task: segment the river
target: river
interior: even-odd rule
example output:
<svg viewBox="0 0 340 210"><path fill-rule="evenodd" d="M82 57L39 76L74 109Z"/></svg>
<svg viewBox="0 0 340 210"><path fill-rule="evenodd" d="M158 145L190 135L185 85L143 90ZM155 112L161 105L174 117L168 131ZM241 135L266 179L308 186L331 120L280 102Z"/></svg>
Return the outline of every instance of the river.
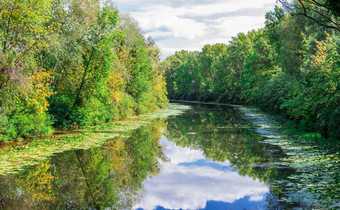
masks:
<svg viewBox="0 0 340 210"><path fill-rule="evenodd" d="M166 118L153 119L151 123L129 132L129 136L115 136L101 145L93 148L72 150L56 154L33 165L26 166L14 174L0 175L0 209L113 209L248 209L337 208L339 199L338 151L323 147L321 152L328 162L322 162L322 167L329 163L329 169L323 172L318 169L316 165L308 171L297 159L304 160L311 154L317 154L312 150L315 146L292 144L281 136L277 137L280 133L270 120L253 110L230 106L204 105L193 105L183 114ZM316 173L324 177L314 181L307 175ZM327 189L316 192L315 187L325 186ZM304 156L297 152L303 148ZM330 194L324 195L325 191Z"/></svg>

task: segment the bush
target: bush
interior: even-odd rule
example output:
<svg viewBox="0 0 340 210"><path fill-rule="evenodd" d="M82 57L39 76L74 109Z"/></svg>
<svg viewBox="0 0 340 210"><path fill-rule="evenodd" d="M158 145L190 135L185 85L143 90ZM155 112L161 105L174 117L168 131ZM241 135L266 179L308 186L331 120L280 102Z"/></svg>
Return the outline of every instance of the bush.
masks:
<svg viewBox="0 0 340 210"><path fill-rule="evenodd" d="M18 94L18 92L12 91L16 88L12 86L14 88L1 91L0 94L0 98L2 99L6 98L6 100L1 100L0 117L0 142L4 142L31 136L43 135L47 135L51 134L52 128L51 126L52 122L49 115L44 111L40 108L44 108L47 103L43 105L38 102L31 106L27 106L27 103L35 99L29 94ZM7 95L5 98L3 94Z"/></svg>

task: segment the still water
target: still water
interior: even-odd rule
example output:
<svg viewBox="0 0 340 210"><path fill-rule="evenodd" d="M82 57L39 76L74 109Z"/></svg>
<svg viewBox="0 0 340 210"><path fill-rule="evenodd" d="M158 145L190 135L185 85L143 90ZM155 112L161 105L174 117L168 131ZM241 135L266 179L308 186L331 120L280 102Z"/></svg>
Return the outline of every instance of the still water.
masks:
<svg viewBox="0 0 340 210"><path fill-rule="evenodd" d="M254 126L236 109L225 106L211 106L195 105L182 115L169 117L168 119L156 119L150 125L142 127L131 132L130 137L117 137L108 141L104 146L87 150L76 150L58 154L36 165L27 167L17 174L0 176L0 209L118 209L284 209L294 207L280 199L283 186L273 183L278 180L284 180L296 172L281 160L286 156L280 147L263 142L263 138L254 132Z"/></svg>

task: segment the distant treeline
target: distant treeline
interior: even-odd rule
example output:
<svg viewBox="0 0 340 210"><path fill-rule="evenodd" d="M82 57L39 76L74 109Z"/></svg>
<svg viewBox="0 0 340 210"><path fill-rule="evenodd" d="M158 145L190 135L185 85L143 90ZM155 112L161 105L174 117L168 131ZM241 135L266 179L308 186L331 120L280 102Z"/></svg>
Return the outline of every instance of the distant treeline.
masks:
<svg viewBox="0 0 340 210"><path fill-rule="evenodd" d="M305 131L320 132L324 137L340 138L340 61L339 52L340 36L337 30L327 29L304 17L286 13L280 8L276 6L275 10L266 14L265 28L239 34L231 40L229 44L205 45L201 52L193 52L181 51L163 61L160 66L166 71L167 91L170 99L212 101L249 104L259 106L265 110L286 116L294 124ZM319 18L317 13L314 18Z"/></svg>
<svg viewBox="0 0 340 210"><path fill-rule="evenodd" d="M98 0L41 0L37 1L11 0L2 0L0 4L0 143L22 137L51 133L52 126L59 128L72 128L84 125L93 125L123 118L123 117L152 111L167 105L165 82L161 69L157 68L160 52L151 38L145 39L136 21L127 15L121 14L109 3Z"/></svg>

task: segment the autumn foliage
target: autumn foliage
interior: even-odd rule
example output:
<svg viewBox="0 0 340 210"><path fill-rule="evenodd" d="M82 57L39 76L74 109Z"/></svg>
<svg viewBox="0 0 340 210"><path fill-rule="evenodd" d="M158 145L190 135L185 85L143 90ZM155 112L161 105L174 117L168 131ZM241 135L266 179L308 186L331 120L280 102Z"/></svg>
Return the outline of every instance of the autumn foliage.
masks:
<svg viewBox="0 0 340 210"><path fill-rule="evenodd" d="M74 128L84 125L93 125L123 118L127 116L148 112L163 107L168 103L164 80L161 72L157 68L160 52L151 39L145 39L138 25L129 15L122 14L108 2L103 4L98 0L62 0L22 1L6 0L0 2L0 143L24 137L41 135L51 133L52 128L65 129Z"/></svg>

